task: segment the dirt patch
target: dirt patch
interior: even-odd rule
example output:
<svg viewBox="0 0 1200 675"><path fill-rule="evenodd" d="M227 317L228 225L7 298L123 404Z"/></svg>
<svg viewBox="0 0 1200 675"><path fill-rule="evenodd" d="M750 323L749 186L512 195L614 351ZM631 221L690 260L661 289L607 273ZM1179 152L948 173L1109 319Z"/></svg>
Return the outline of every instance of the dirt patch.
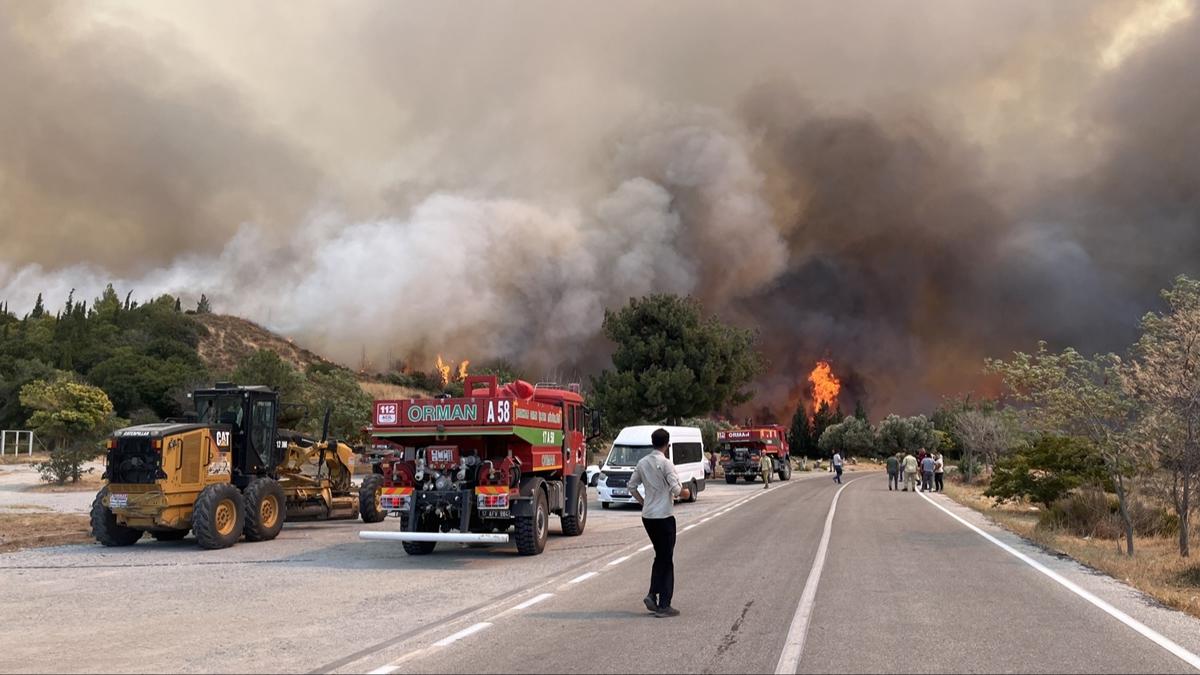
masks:
<svg viewBox="0 0 1200 675"><path fill-rule="evenodd" d="M375 400L392 400L416 398L430 398L431 394L422 390L380 382L376 382L360 381L360 387Z"/></svg>
<svg viewBox="0 0 1200 675"><path fill-rule="evenodd" d="M228 373L233 371L237 365L260 349L270 349L295 368L304 371L309 365L331 363L319 355L298 345L288 337L278 335L250 321L233 316L214 314L197 314L192 317L208 329L208 334L201 338L198 348L198 355L212 371L218 373Z"/></svg>
<svg viewBox="0 0 1200 675"><path fill-rule="evenodd" d="M1065 555L1086 566L1118 579L1138 589L1164 605L1200 618L1200 568L1196 567L1195 560L1179 557L1177 539L1170 537L1140 537L1135 540L1135 556L1131 558L1122 553L1120 540L1080 537L1061 531L1038 527L1040 508L1026 503L1011 503L995 506L990 498L983 496L984 487L947 482L946 494L956 501L982 513L998 524L1053 553Z"/></svg>
<svg viewBox="0 0 1200 675"><path fill-rule="evenodd" d="M36 453L29 455L24 453L17 455L11 453L7 453L0 457L0 465L29 465L44 462L49 460L49 453Z"/></svg>
<svg viewBox="0 0 1200 675"><path fill-rule="evenodd" d="M83 515L50 513L14 513L0 512L0 552L8 552L24 548L42 547L91 542L89 517Z"/></svg>
<svg viewBox="0 0 1200 675"><path fill-rule="evenodd" d="M50 483L42 483L25 488L24 492L46 493L89 492L97 492L104 484L100 472L95 471L84 474L79 481L74 483L68 482L61 485Z"/></svg>

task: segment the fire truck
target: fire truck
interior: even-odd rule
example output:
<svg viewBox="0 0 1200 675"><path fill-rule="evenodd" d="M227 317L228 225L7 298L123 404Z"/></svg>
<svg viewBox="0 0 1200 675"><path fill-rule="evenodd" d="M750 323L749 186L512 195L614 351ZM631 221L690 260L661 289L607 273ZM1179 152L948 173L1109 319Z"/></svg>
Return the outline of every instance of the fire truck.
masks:
<svg viewBox="0 0 1200 675"><path fill-rule="evenodd" d="M578 385L532 384L520 380L500 386L495 376L471 376L464 379L464 397L375 401L370 434L376 443L390 445L394 452L382 456L376 470L383 475L384 485L379 496L381 509L398 518L401 531L362 531L362 539L400 541L409 555L432 554L438 542L515 544L520 555L540 555L548 539L550 515L558 515L564 536L582 535L587 519L586 442L599 434L599 414L585 406Z"/></svg>
<svg viewBox="0 0 1200 675"><path fill-rule="evenodd" d="M743 477L748 482L753 482L761 476L760 456L765 454L771 457L773 467L780 480L789 480L792 472L785 428L779 425L767 425L751 428L722 430L717 433L718 445L726 482L732 484L736 482L738 477Z"/></svg>

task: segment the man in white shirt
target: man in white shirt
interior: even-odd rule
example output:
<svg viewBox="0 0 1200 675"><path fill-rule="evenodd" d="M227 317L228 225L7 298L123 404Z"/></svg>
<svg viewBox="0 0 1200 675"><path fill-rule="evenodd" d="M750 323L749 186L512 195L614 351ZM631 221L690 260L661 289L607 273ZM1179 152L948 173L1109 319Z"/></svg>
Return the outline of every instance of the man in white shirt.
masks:
<svg viewBox="0 0 1200 675"><path fill-rule="evenodd" d="M645 606L659 618L678 616L680 612L671 606L674 585L673 552L676 540L676 522L672 512L675 497L688 498L688 491L682 487L674 465L666 455L669 447L669 432L660 428L651 435L653 450L639 461L628 483L628 488L635 500L642 504L642 520L655 552L649 593L644 599ZM638 490L639 485L645 489L645 497Z"/></svg>
<svg viewBox="0 0 1200 675"><path fill-rule="evenodd" d="M835 473L834 480L837 484L842 484L843 462L842 457L838 451L835 451L832 460L832 465Z"/></svg>

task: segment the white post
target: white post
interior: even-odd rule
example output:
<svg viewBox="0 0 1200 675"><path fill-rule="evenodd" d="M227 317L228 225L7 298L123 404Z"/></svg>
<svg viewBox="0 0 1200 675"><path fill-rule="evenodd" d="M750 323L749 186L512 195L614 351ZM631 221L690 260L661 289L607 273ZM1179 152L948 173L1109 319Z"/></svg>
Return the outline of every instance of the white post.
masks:
<svg viewBox="0 0 1200 675"><path fill-rule="evenodd" d="M7 435L8 431L4 430L5 431L0 431L0 457L4 456L5 452Z"/></svg>

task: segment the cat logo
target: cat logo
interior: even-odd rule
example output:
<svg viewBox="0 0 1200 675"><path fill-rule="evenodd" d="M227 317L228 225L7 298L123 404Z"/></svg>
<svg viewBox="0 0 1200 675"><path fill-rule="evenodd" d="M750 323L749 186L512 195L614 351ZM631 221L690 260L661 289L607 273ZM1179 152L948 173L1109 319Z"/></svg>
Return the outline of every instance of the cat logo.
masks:
<svg viewBox="0 0 1200 675"><path fill-rule="evenodd" d="M216 443L219 448L229 448L231 441L231 432L226 430L216 431Z"/></svg>

